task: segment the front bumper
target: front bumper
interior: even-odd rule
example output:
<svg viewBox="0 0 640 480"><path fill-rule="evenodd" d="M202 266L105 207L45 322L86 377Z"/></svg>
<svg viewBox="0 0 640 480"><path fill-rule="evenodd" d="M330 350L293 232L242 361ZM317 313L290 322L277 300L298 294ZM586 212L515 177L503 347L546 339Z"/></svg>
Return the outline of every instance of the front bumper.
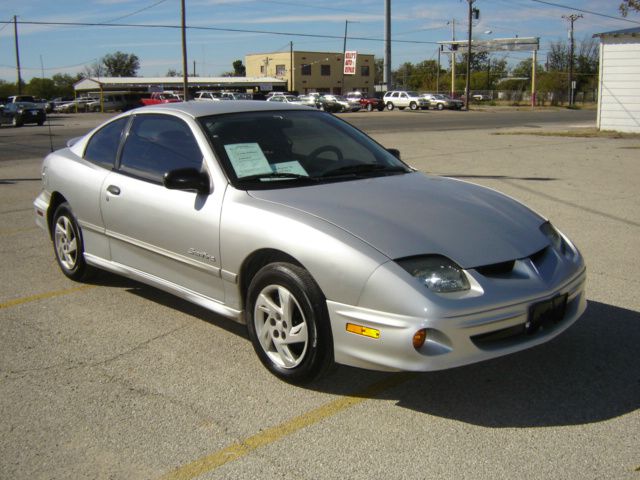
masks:
<svg viewBox="0 0 640 480"><path fill-rule="evenodd" d="M437 318L404 316L327 301L334 341L335 362L342 364L375 370L398 371L429 371L447 369L491 359L526 349L547 342L565 330L581 316L586 308L585 286L587 271L583 269L580 273L563 285L536 298L494 308L489 307L479 311ZM528 320L531 306L559 295L567 295L565 314L561 320L527 333L525 326ZM377 338L347 331L347 324L365 327L380 332ZM427 328L427 340L421 348L415 349L411 341L417 330Z"/></svg>

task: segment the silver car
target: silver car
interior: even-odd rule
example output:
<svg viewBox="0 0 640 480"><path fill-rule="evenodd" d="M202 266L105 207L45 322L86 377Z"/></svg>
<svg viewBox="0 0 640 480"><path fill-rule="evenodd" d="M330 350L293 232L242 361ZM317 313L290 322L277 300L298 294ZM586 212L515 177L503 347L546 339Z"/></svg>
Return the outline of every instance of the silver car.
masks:
<svg viewBox="0 0 640 480"><path fill-rule="evenodd" d="M388 150L342 120L326 112L283 103L246 101L242 102L186 102L145 107L120 114L66 148L46 156L42 169L43 190L34 203L37 224L49 233L59 267L67 277L82 282L98 268L136 279L247 325L252 344L261 361L275 376L292 383L310 382L336 363L378 370L430 371L465 365L522 350L550 340L574 323L585 309L585 264L575 245L544 218L509 197L474 184L419 173L401 161L397 150Z"/></svg>

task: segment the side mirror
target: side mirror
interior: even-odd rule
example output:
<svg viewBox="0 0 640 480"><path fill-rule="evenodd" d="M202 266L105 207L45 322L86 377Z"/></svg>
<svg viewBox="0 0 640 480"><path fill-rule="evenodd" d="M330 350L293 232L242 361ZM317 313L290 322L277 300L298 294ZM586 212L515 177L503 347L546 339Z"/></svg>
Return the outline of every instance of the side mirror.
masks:
<svg viewBox="0 0 640 480"><path fill-rule="evenodd" d="M201 194L210 194L211 192L210 179L208 174L194 168L183 168L170 171L165 173L163 179L163 184L167 189L178 190L193 190Z"/></svg>
<svg viewBox="0 0 640 480"><path fill-rule="evenodd" d="M399 150L394 148L387 148L386 150L390 153L395 157L400 160L401 160L401 155Z"/></svg>

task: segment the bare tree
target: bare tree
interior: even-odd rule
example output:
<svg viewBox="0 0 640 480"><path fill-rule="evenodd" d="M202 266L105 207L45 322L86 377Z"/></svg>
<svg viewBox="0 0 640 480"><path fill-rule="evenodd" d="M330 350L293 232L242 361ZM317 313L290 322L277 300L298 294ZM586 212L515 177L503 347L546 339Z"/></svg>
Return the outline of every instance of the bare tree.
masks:
<svg viewBox="0 0 640 480"><path fill-rule="evenodd" d="M640 0L622 0L624 1L620 4L619 9L623 17L627 16L630 10L633 11L640 12Z"/></svg>

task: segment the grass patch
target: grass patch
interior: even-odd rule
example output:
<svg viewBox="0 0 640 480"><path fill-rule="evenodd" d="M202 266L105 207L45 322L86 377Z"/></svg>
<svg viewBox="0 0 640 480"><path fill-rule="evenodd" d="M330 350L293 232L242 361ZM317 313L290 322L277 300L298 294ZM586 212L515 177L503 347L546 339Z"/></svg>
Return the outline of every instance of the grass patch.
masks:
<svg viewBox="0 0 640 480"><path fill-rule="evenodd" d="M580 128L566 131L530 131L532 130L522 131L494 132L493 135L524 135L547 136L556 137L579 138L596 138L619 139L640 139L640 134L636 133L628 133L613 131L603 131L592 128ZM640 148L640 147L632 147L635 148Z"/></svg>

